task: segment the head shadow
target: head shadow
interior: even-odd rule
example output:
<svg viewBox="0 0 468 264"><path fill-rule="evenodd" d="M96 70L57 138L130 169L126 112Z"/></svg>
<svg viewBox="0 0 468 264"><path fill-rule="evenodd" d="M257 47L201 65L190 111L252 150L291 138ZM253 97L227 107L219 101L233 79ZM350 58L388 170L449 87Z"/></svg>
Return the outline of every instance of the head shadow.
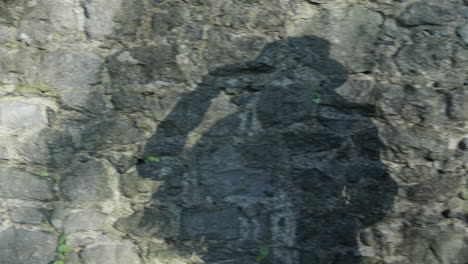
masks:
<svg viewBox="0 0 468 264"><path fill-rule="evenodd" d="M388 174L386 166L380 160L380 141L377 128L370 119L374 114L374 105L350 102L334 91L348 80L347 71L340 63L329 57L329 41L315 36L303 36L269 43L256 58L247 62L228 65L214 70L204 78L195 90L182 96L174 108L160 124L156 132L146 144L144 156L161 158L155 162L143 162L136 166L140 177L149 178L162 183L145 209L117 222L117 228L125 232L167 239L180 254L197 251L204 263L276 263L281 264L340 263L360 263L362 259L358 247L358 235L361 230L383 219L392 206L397 186Z"/></svg>

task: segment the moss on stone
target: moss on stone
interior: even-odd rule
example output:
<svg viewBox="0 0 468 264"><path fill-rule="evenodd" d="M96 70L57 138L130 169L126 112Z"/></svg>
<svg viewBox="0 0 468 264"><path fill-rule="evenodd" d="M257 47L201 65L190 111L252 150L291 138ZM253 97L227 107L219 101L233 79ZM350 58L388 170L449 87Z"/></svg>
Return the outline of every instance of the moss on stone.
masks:
<svg viewBox="0 0 468 264"><path fill-rule="evenodd" d="M58 93L58 89L49 85L48 85L43 82L36 82L34 83L23 83L17 84L14 91L18 93L24 93L43 94L56 94Z"/></svg>

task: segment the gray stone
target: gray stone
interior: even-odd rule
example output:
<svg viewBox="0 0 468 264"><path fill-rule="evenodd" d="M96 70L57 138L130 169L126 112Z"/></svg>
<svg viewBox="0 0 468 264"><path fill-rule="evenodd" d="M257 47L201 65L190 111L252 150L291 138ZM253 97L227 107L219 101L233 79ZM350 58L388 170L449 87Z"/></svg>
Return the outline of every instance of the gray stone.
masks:
<svg viewBox="0 0 468 264"><path fill-rule="evenodd" d="M144 109L146 105L145 100L145 98L143 94L136 92L126 91L128 90L122 89L124 90L117 91L112 94L112 102L116 110L127 110L134 111Z"/></svg>
<svg viewBox="0 0 468 264"><path fill-rule="evenodd" d="M370 71L374 65L374 46L373 44L379 35L381 30L381 24L384 22L382 16L376 12L361 6L356 6L348 9L346 15L336 22L331 20L332 23L338 23L333 28L332 34L339 37L340 43L332 46L332 57L340 62L347 68L349 72L363 72ZM351 43L355 43L352 45L347 45ZM339 46L339 48L334 47Z"/></svg>
<svg viewBox="0 0 468 264"><path fill-rule="evenodd" d="M42 208L32 207L16 207L11 210L11 217L12 221L16 223L29 224L39 224L43 221L44 221L46 217L45 212L46 214L46 210Z"/></svg>
<svg viewBox="0 0 468 264"><path fill-rule="evenodd" d="M74 213L68 216L64 223L64 232L68 234L81 231L95 231L104 230L105 228L106 215L95 208L89 209Z"/></svg>
<svg viewBox="0 0 468 264"><path fill-rule="evenodd" d="M372 10L359 5L352 6L354 7L340 9L332 12L325 12L320 16L315 17L310 20L304 20L300 26L302 35L314 35L322 37L331 42L320 48L323 51L329 50L329 56L340 63L339 67L345 67L349 73L371 71L375 63L375 44L381 35L383 19L382 15ZM323 61L330 61L330 58Z"/></svg>
<svg viewBox="0 0 468 264"><path fill-rule="evenodd" d="M53 186L54 184L52 180L44 177L37 176L21 170L7 167L2 167L4 168L0 168L0 182L3 182L0 186L0 197L4 198L17 199L34 200L47 201L52 200L55 198L53 190Z"/></svg>
<svg viewBox="0 0 468 264"><path fill-rule="evenodd" d="M450 263L463 263L468 257L468 252L466 249L468 246L467 234L464 228L452 225L442 225L425 228L412 227L404 232L405 239L402 248L405 256L407 256L411 263L423 263L427 264Z"/></svg>
<svg viewBox="0 0 468 264"><path fill-rule="evenodd" d="M29 162L49 166L56 168L68 163L72 157L72 153L74 149L74 143L71 136L68 132L49 128L44 128L39 134L32 136L30 141L25 142L17 147L18 152L24 157L26 157Z"/></svg>
<svg viewBox="0 0 468 264"><path fill-rule="evenodd" d="M164 13L160 12L154 14L152 20L152 28L154 33L158 35L162 35L163 36L167 34L173 29L180 26L184 25L184 19L182 16L181 12L180 7L176 7L168 10L168 13Z"/></svg>
<svg viewBox="0 0 468 264"><path fill-rule="evenodd" d="M183 210L182 215L182 226L183 236L192 239L198 239L204 237L208 239L223 240L235 239L240 237L240 222L238 210L234 207L229 207L214 209L199 207L196 208Z"/></svg>
<svg viewBox="0 0 468 264"><path fill-rule="evenodd" d="M18 17L16 13L15 15L14 8L14 1L1 1L0 4L0 24L9 25L14 25L16 21L17 23Z"/></svg>
<svg viewBox="0 0 468 264"><path fill-rule="evenodd" d="M2 26L0 26L0 42L5 42L14 40L16 36L16 32L15 28L8 27ZM0 17L2 17L1 14Z"/></svg>
<svg viewBox="0 0 468 264"><path fill-rule="evenodd" d="M117 244L103 245L98 245L86 247L81 253L83 264L137 264L142 263L138 255L138 251L137 247L133 244L129 242L122 242Z"/></svg>
<svg viewBox="0 0 468 264"><path fill-rule="evenodd" d="M203 57L208 62L209 69L213 70L218 67L232 63L243 61L247 61L258 53L260 50L266 43L265 39L254 34L235 34L231 32L223 30L223 27L215 26L217 27L212 27L208 34L207 47L204 51Z"/></svg>
<svg viewBox="0 0 468 264"><path fill-rule="evenodd" d="M133 42L136 38L136 34L140 25L142 24L142 18L144 13L143 2L142 0L123 0L119 10L116 14L114 18L115 25L114 30L115 34L112 35L115 39L127 42Z"/></svg>
<svg viewBox="0 0 468 264"><path fill-rule="evenodd" d="M431 25L441 25L445 24L450 21L452 21L456 18L454 14L448 10L441 7L422 2L418 2L409 5L400 15L397 19L401 24L408 26Z"/></svg>
<svg viewBox="0 0 468 264"><path fill-rule="evenodd" d="M23 16L19 27L19 31L26 34L34 40L42 42L52 40L58 34L65 36L72 36L78 33L82 26L82 18L80 12L75 12L77 3L73 1L68 1L52 0L50 1L42 1L30 2L31 4L27 6Z"/></svg>
<svg viewBox="0 0 468 264"><path fill-rule="evenodd" d="M415 75L422 75L420 74L429 75L434 74L433 77L439 75L437 74L448 69L452 69L452 59L453 47L450 43L425 44L416 44L403 46L403 48L397 53L396 61L401 70L404 74Z"/></svg>
<svg viewBox="0 0 468 264"><path fill-rule="evenodd" d="M93 200L103 200L112 197L112 192L109 186L107 178L107 171L103 165L103 164L94 160L90 160L85 162L75 161L69 170L65 172L59 185L64 197L68 200L88 201Z"/></svg>
<svg viewBox="0 0 468 264"><path fill-rule="evenodd" d="M12 158L12 156L9 150L6 148L2 146L0 146L0 160L8 160Z"/></svg>
<svg viewBox="0 0 468 264"><path fill-rule="evenodd" d="M51 232L33 231L23 229L9 228L0 232L0 258L2 264L27 264L50 263L56 258L57 235Z"/></svg>
<svg viewBox="0 0 468 264"><path fill-rule="evenodd" d="M152 0L151 3L156 4L160 4L166 2L166 0Z"/></svg>
<svg viewBox="0 0 468 264"><path fill-rule="evenodd" d="M273 191L271 173L264 169L257 169L249 168L246 161L244 161L242 156L230 145L224 145L211 154L204 157L201 161L201 166L200 171L203 194L209 195L214 199L221 199L225 197L238 195L248 197L263 197Z"/></svg>
<svg viewBox="0 0 468 264"><path fill-rule="evenodd" d="M35 82L35 75L37 72L37 67L38 63L33 53L29 50L19 49L21 50L14 50L0 49L0 76L2 79L2 83L9 84L17 84L21 82L23 83L15 88L20 91L22 86L27 90L28 86L33 86L29 83Z"/></svg>
<svg viewBox="0 0 468 264"><path fill-rule="evenodd" d="M45 81L56 88L67 89L76 89L85 88L90 85L98 83L100 79L99 75L101 67L102 59L97 54L87 51L58 50L51 53L47 53L44 57L41 68L44 74L43 77Z"/></svg>
<svg viewBox="0 0 468 264"><path fill-rule="evenodd" d="M0 125L7 128L14 129L34 126L43 125L47 124L47 119L44 112L39 105L32 104L20 102L11 101L8 101L0 103Z"/></svg>
<svg viewBox="0 0 468 264"><path fill-rule="evenodd" d="M466 44L468 45L468 22L467 24L461 25L461 26L457 28L457 32L458 34L462 39L465 43Z"/></svg>
<svg viewBox="0 0 468 264"><path fill-rule="evenodd" d="M176 237L178 234L178 224L176 215L168 210L161 209L156 207L148 207L144 209L144 212L138 212L126 218L121 219L116 222L115 227L120 231L138 236L145 237L165 238Z"/></svg>
<svg viewBox="0 0 468 264"><path fill-rule="evenodd" d="M468 8L463 8L465 9L462 9L458 12L461 12L459 13L463 15L465 19L468 19Z"/></svg>
<svg viewBox="0 0 468 264"><path fill-rule="evenodd" d="M82 105L86 106L86 101L88 100L90 91L89 90L91 85L96 84L100 81L100 77L101 65L103 61L100 56L90 51L84 50L70 51L72 50L58 50L44 55L41 67L43 80L48 84L60 90L61 92L62 98L67 105L72 106Z"/></svg>
<svg viewBox="0 0 468 264"><path fill-rule="evenodd" d="M85 128L82 134L81 139L81 144L84 148L89 149L103 149L115 145L122 145L131 144L139 141L143 139L143 135L142 132L130 124L124 121L120 120L105 120L95 124L92 124Z"/></svg>
<svg viewBox="0 0 468 264"><path fill-rule="evenodd" d="M86 32L89 38L93 39L97 39L101 40L108 36L112 34L114 29L114 17L118 11L121 5L122 0L84 0L84 5L87 16L86 17L85 26Z"/></svg>
<svg viewBox="0 0 468 264"><path fill-rule="evenodd" d="M161 44L157 46L139 47L130 49L113 55L107 59L107 64L114 86L119 87L123 87L134 84L147 84L154 81L178 82L184 79L183 74L177 64L176 57L177 53L175 47Z"/></svg>

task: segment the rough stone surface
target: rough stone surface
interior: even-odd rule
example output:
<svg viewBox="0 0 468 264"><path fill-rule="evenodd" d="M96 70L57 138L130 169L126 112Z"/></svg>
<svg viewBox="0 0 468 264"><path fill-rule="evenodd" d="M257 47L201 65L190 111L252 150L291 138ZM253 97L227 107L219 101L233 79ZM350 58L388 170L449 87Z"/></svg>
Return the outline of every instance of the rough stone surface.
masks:
<svg viewBox="0 0 468 264"><path fill-rule="evenodd" d="M107 245L100 245L88 247L83 250L82 257L84 264L104 264L121 263L136 264L140 263L138 255L138 251L135 246L128 242L128 243L113 244Z"/></svg>
<svg viewBox="0 0 468 264"><path fill-rule="evenodd" d="M431 25L442 25L450 21L454 20L454 14L444 7L433 5L429 3L422 2L418 2L409 5L402 13L397 19L401 24L408 26Z"/></svg>
<svg viewBox="0 0 468 264"><path fill-rule="evenodd" d="M468 22L467 24L461 25L457 30L457 32L458 34L465 43L466 44L468 45Z"/></svg>
<svg viewBox="0 0 468 264"><path fill-rule="evenodd" d="M68 216L64 224L64 230L67 234L80 231L85 231L92 230L97 231L105 229L105 225L106 215L95 209L90 209L74 213Z"/></svg>
<svg viewBox="0 0 468 264"><path fill-rule="evenodd" d="M112 146L118 144L122 144L122 145L135 143L142 136L140 131L138 130L130 124L126 122L118 120L106 120L96 124L92 124L84 129L82 135L82 144L84 148L89 149L100 149Z"/></svg>
<svg viewBox="0 0 468 264"><path fill-rule="evenodd" d="M0 125L3 127L12 129L43 125L47 124L47 119L44 115L43 111L39 105L30 104L21 102L8 101L0 103Z"/></svg>
<svg viewBox="0 0 468 264"><path fill-rule="evenodd" d="M55 256L55 246L57 242L57 237L54 233L39 231L32 231L24 229L10 228L0 232L0 258L4 264L17 264L22 263L27 264L48 263L54 260Z"/></svg>
<svg viewBox="0 0 468 264"><path fill-rule="evenodd" d="M467 167L468 161L466 124L468 120L467 95L468 43L466 37L467 0L421 1L349 0L0 0L0 225L0 264L54 263L62 258L56 251L66 245L64 264L148 264L328 264L465 264L467 257Z"/></svg>
<svg viewBox="0 0 468 264"><path fill-rule="evenodd" d="M0 169L0 178L3 183L0 187L0 197L5 198L15 199L35 200L46 201L54 199L53 184L52 180L47 178L41 178L40 176L31 174L25 171L13 168L4 167Z"/></svg>
<svg viewBox="0 0 468 264"><path fill-rule="evenodd" d="M116 13L119 9L122 2L121 0L104 1L102 0L85 0L84 5L86 14L85 29L88 36L92 39L99 39L101 40L108 36L112 34L114 30L114 23L113 19Z"/></svg>
<svg viewBox="0 0 468 264"><path fill-rule="evenodd" d="M211 239L222 240L226 239L226 240L238 238L240 237L240 224L237 208L225 208L212 210L204 208L195 208L183 211L182 216L182 221L183 235L194 239L203 237Z"/></svg>
<svg viewBox="0 0 468 264"><path fill-rule="evenodd" d="M60 183L60 188L67 200L81 200L85 201L92 200L100 200L112 197L112 193L109 187L106 170L102 164L93 160L82 162L75 162L69 170L65 172Z"/></svg>
<svg viewBox="0 0 468 264"><path fill-rule="evenodd" d="M88 103L90 90L91 85L96 84L100 81L100 73L102 60L96 53L85 50L79 50L75 51L71 50L57 50L44 55L41 66L42 72L42 79L51 86L57 88L61 91L63 101L68 105L74 107L86 105Z"/></svg>
<svg viewBox="0 0 468 264"><path fill-rule="evenodd" d="M24 224L39 224L45 220L46 218L46 212L47 211L42 208L32 207L18 207L11 210L11 218L13 222Z"/></svg>

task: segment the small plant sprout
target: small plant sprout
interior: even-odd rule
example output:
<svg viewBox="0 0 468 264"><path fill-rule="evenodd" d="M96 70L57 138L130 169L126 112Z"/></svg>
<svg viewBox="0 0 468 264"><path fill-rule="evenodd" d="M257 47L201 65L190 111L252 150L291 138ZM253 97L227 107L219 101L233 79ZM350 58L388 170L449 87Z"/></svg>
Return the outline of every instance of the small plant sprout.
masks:
<svg viewBox="0 0 468 264"><path fill-rule="evenodd" d="M312 101L317 104L320 104L322 100L322 98L321 100L322 94L318 93L315 93L314 97Z"/></svg>
<svg viewBox="0 0 468 264"><path fill-rule="evenodd" d="M65 257L65 253L67 253L70 251L66 246L66 239L67 239L65 234L61 234L59 238L59 240L57 248L58 260L54 261L53 264L64 264Z"/></svg>
<svg viewBox="0 0 468 264"><path fill-rule="evenodd" d="M54 178L55 182L57 182L57 183L61 181L61 176L59 175L55 175Z"/></svg>
<svg viewBox="0 0 468 264"><path fill-rule="evenodd" d="M145 162L160 162L160 157L152 156L148 156L145 160Z"/></svg>
<svg viewBox="0 0 468 264"><path fill-rule="evenodd" d="M256 258L257 262L259 262L263 260L267 257L269 253L269 249L267 248L260 248L260 249Z"/></svg>
<svg viewBox="0 0 468 264"><path fill-rule="evenodd" d="M43 177L47 177L51 175L46 171L42 171L38 174Z"/></svg>

